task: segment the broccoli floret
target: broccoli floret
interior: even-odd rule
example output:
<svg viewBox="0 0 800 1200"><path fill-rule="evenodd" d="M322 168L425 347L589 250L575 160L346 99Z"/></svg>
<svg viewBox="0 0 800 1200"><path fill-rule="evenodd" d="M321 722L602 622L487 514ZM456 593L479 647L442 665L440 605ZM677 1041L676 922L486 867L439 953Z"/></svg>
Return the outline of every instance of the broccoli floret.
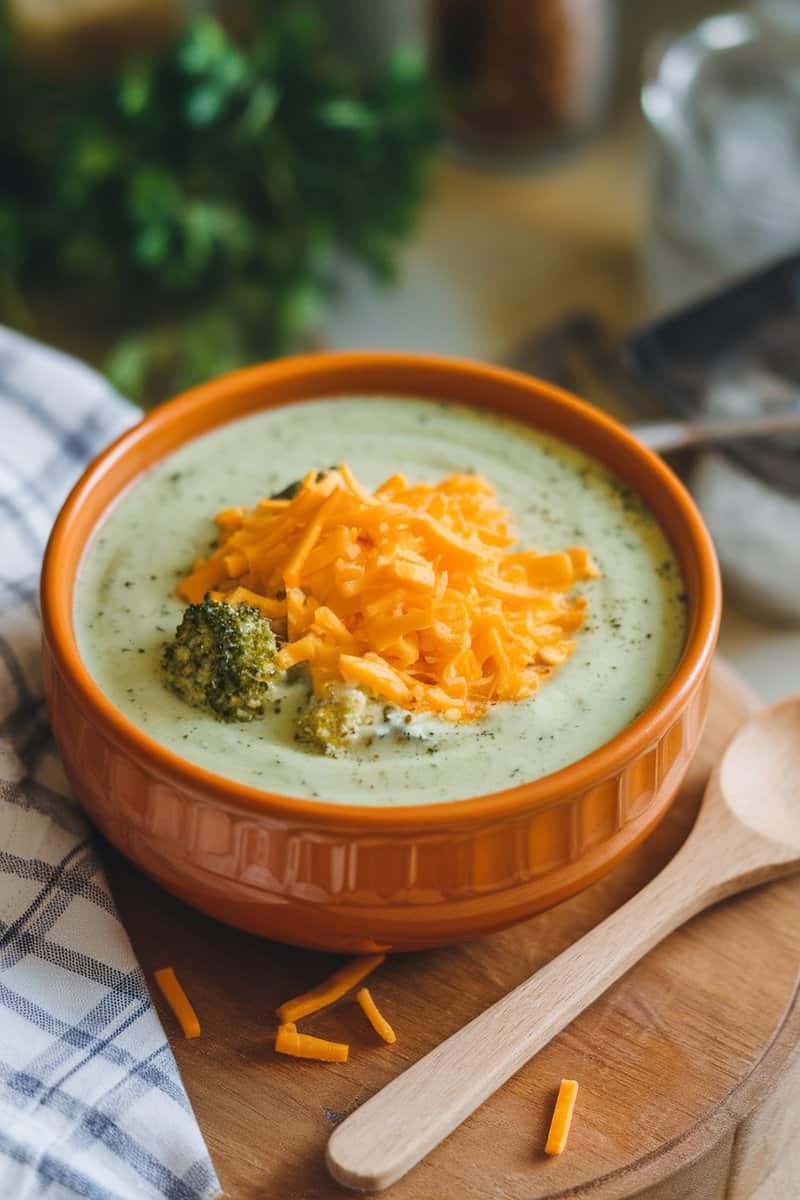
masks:
<svg viewBox="0 0 800 1200"><path fill-rule="evenodd" d="M284 488L271 494L270 499L277 500L293 500L299 491L301 484L301 480L295 480Z"/></svg>
<svg viewBox="0 0 800 1200"><path fill-rule="evenodd" d="M182 699L192 706L209 709L218 718L227 721L248 721L263 715L270 686L279 671L275 662L276 641L269 621L254 608L241 604L236 606L207 598L201 603L191 605L186 609L172 641L164 645L161 660L165 684Z"/></svg>
<svg viewBox="0 0 800 1200"><path fill-rule="evenodd" d="M296 496L300 489L302 481L298 479L294 481L279 491L272 494L270 498L280 500L291 500ZM328 471L332 471L337 469L334 465L325 471L316 471L316 481L318 482Z"/></svg>
<svg viewBox="0 0 800 1200"><path fill-rule="evenodd" d="M298 712L295 722L295 739L310 749L335 757L340 752L383 732L389 707L373 698L361 688L342 684L331 684L322 696L312 697L306 706Z"/></svg>
<svg viewBox="0 0 800 1200"><path fill-rule="evenodd" d="M374 739L392 734L403 739L420 739L432 742L439 732L437 719L426 714L417 717L402 708L377 699L358 686L334 683L329 685L324 695L310 698L307 704L300 709L295 719L295 740L308 749L334 757L341 753L350 751L359 744L368 744Z"/></svg>

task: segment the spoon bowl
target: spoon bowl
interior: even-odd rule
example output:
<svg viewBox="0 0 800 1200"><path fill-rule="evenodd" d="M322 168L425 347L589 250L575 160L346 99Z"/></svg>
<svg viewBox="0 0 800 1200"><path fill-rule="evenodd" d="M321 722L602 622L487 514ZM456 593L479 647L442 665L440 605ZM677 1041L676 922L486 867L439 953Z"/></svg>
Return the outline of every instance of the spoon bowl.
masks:
<svg viewBox="0 0 800 1200"><path fill-rule="evenodd" d="M800 855L800 697L791 697L761 711L748 721L731 743L718 769L718 789L723 801L734 818L744 827L781 846L785 853Z"/></svg>

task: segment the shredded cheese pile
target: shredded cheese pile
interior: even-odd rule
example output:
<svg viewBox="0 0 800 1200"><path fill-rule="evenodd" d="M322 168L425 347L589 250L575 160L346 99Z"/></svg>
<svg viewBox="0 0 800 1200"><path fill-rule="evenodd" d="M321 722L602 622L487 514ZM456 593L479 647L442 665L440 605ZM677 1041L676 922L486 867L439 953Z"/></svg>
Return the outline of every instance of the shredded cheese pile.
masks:
<svg viewBox="0 0 800 1200"><path fill-rule="evenodd" d="M575 648L571 636L585 620L585 599L570 593L576 581L598 575L587 549L573 547L551 554L515 550L516 534L490 483L480 475L456 473L435 484L413 483L396 473L371 493L345 464L324 473L309 471L292 499L263 499L253 509L233 508L216 514L220 543L210 557L196 560L192 573L179 584L178 594L189 603L199 603L209 592L214 599L250 604L269 618L284 643L277 660L282 669L307 662L317 695L335 681L361 685L378 697L412 712L436 712L449 721L472 720L483 714L490 703L526 699Z"/></svg>

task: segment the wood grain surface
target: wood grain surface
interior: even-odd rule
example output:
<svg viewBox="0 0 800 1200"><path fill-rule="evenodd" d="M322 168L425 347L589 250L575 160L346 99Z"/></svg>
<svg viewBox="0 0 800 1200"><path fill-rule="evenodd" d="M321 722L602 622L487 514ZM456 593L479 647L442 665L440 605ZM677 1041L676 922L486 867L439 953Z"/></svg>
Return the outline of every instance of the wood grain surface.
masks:
<svg viewBox="0 0 800 1200"><path fill-rule="evenodd" d="M790 1199L800 1114L785 1101L798 1091L800 1022L796 1000L800 947L800 880L784 880L718 906L672 935L531 1061L444 1143L386 1194L396 1200L515 1200L641 1197L645 1200ZM218 924L167 896L109 849L110 880L145 972L170 962L187 988L203 1024L202 1038L185 1042L159 997L155 997L224 1188L230 1200L330 1200L345 1195L324 1172L324 1148L332 1127L383 1085L613 911L659 871L687 835L710 767L753 702L728 668L716 668L709 722L700 752L678 800L656 833L610 876L556 909L480 942L391 959L371 981L372 992L398 1033L396 1045L380 1044L355 1003L347 1002L306 1020L304 1031L351 1043L351 1061L343 1066L301 1062L274 1055L275 1005L323 977L340 959L268 943ZM544 1158L543 1145L560 1078L577 1078L581 1088L568 1151L556 1160Z"/></svg>

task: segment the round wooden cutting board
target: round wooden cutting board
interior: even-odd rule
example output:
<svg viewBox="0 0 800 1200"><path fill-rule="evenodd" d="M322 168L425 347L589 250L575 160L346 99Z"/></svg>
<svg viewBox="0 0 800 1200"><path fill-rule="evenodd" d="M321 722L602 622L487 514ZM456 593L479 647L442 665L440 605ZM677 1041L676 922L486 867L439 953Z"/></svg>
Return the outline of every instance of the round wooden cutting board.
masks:
<svg viewBox="0 0 800 1200"><path fill-rule="evenodd" d="M434 1152L386 1194L393 1200L671 1200L789 1200L800 1195L800 1011L796 996L800 963L800 878L774 883L709 910L668 939L557 1038ZM691 825L708 771L754 702L730 668L716 666L708 727L689 779L660 829L610 876L556 909L476 943L391 959L370 981L374 995L398 1032L396 1046L380 1044L352 1001L306 1020L304 1031L351 1043L351 1059L345 1066L311 1063L279 1057L272 1051L276 1004L320 980L339 962L332 957L266 942L215 923L159 890L113 852L107 853L111 881L139 958L147 974L170 962L201 1016L202 1037L185 1042L158 996L157 1003L225 1191L230 1200L330 1200L346 1195L328 1178L322 1161L332 1127L389 1080L617 908L667 863ZM560 1078L577 1078L581 1087L568 1149L559 1159L545 1159L542 1147Z"/></svg>

